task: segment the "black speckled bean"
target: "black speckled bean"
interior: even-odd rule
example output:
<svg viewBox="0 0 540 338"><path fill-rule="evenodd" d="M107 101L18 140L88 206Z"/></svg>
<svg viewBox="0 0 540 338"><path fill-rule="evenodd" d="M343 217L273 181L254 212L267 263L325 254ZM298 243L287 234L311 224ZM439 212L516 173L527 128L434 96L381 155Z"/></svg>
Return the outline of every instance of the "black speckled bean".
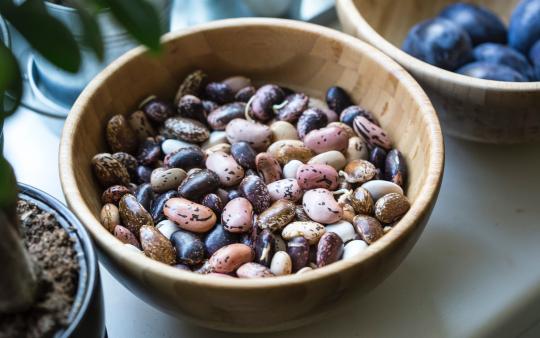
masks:
<svg viewBox="0 0 540 338"><path fill-rule="evenodd" d="M225 230L222 224L217 224L206 236L204 240L205 247L207 256L210 256L219 249L224 246L235 243L239 243L241 238L238 234L235 234Z"/></svg>
<svg viewBox="0 0 540 338"><path fill-rule="evenodd" d="M178 111L182 117L190 118L201 122L206 124L206 119L207 115L202 102L199 98L193 95L184 95L178 103Z"/></svg>
<svg viewBox="0 0 540 338"><path fill-rule="evenodd" d="M297 124L297 128L299 137L303 139L306 134L313 130L322 128L326 126L328 122L328 118L324 112L317 108L311 108L304 111L300 117Z"/></svg>
<svg viewBox="0 0 540 338"><path fill-rule="evenodd" d="M219 82L211 82L206 86L205 91L206 97L211 100L219 104L224 104L232 102L234 99L234 94L230 87L227 84Z"/></svg>
<svg viewBox="0 0 540 338"><path fill-rule="evenodd" d="M198 147L185 147L179 149L176 151L167 155L164 160L164 165L170 168L179 168L183 169L187 171L193 168L203 168L205 161L205 155L203 151Z"/></svg>
<svg viewBox="0 0 540 338"><path fill-rule="evenodd" d="M267 229L263 229L258 235L255 244L255 262L263 265L269 267L272 259L275 252L276 241L274 236L272 232Z"/></svg>
<svg viewBox="0 0 540 338"><path fill-rule="evenodd" d="M160 143L155 141L153 138L147 138L139 147L137 158L140 164L150 166L154 164L161 159L161 155L162 156Z"/></svg>
<svg viewBox="0 0 540 338"><path fill-rule="evenodd" d="M211 193L204 196L201 202L201 204L213 210L216 215L219 216L222 212L225 204L223 203L221 199L218 195L214 193Z"/></svg>
<svg viewBox="0 0 540 338"><path fill-rule="evenodd" d="M195 265L200 263L204 260L205 254L205 249L204 245L202 241L199 237L192 233L187 231L182 230L178 230L171 235L171 242L176 250L176 256L177 262L184 264L191 265Z"/></svg>
<svg viewBox="0 0 540 338"><path fill-rule="evenodd" d="M308 107L309 99L305 94L301 93L298 93L287 96L286 99L287 103L282 107L277 110L278 119L292 123L296 123L296 122L302 114Z"/></svg>
<svg viewBox="0 0 540 338"><path fill-rule="evenodd" d="M137 200L147 211L151 211L151 205L152 201L154 198L154 194L150 184L149 183L145 183L143 184L138 186L135 192L135 196Z"/></svg>
<svg viewBox="0 0 540 338"><path fill-rule="evenodd" d="M251 86L247 86L239 90L235 95L235 101L243 102L247 103L256 92L256 91L255 87Z"/></svg>
<svg viewBox="0 0 540 338"><path fill-rule="evenodd" d="M174 197L178 197L178 192L175 190L171 190L157 196L156 197L151 205L150 211L153 219L156 224L165 219L164 212L163 214L163 209L165 204L169 199Z"/></svg>
<svg viewBox="0 0 540 338"><path fill-rule="evenodd" d="M306 266L308 264L310 255L310 246L308 240L301 236L297 236L288 241L287 246L287 252L291 258L292 264L293 272L295 272Z"/></svg>
<svg viewBox="0 0 540 338"><path fill-rule="evenodd" d="M329 108L339 114L346 108L352 105L352 101L346 91L342 88L338 86L333 86L328 89L326 95L326 102Z"/></svg>
<svg viewBox="0 0 540 338"><path fill-rule="evenodd" d="M154 98L150 100L143 105L142 109L148 118L152 121L158 123L162 123L169 117L175 115L175 110L172 105L172 104L166 101L159 99Z"/></svg>
<svg viewBox="0 0 540 338"><path fill-rule="evenodd" d="M386 157L385 166L385 179L394 183L402 187L406 184L408 172L405 160L402 155L397 149L392 149L394 150L389 151Z"/></svg>
<svg viewBox="0 0 540 338"><path fill-rule="evenodd" d="M368 111L361 107L356 105L352 105L354 106L350 106L342 111L340 115L340 121L352 127L353 127L353 123L355 118L358 116L363 116L367 118L369 120L374 123L376 123L376 121L372 114Z"/></svg>
<svg viewBox="0 0 540 338"><path fill-rule="evenodd" d="M207 117L207 121L213 130L225 130L226 125L231 121L236 118L244 118L245 114L245 108L246 104L242 102L236 102L228 104L219 107L213 110Z"/></svg>
<svg viewBox="0 0 540 338"><path fill-rule="evenodd" d="M383 148L376 146L374 146L371 150L370 152L369 161L378 169L383 172L384 172L385 168L385 162L387 157L387 153Z"/></svg>
<svg viewBox="0 0 540 338"><path fill-rule="evenodd" d="M112 157L124 165L130 175L130 177L134 178L135 177L138 163L136 158L132 155L128 153L124 152L118 152L113 154L112 153Z"/></svg>
<svg viewBox="0 0 540 338"><path fill-rule="evenodd" d="M327 232L322 235L317 245L316 258L316 263L317 267L322 267L330 264L335 262L340 259L343 252L343 242L340 236L333 232Z"/></svg>
<svg viewBox="0 0 540 338"><path fill-rule="evenodd" d="M266 185L262 179L257 176L251 175L244 178L241 182L239 186L239 190L241 195L250 201L256 213L261 213L269 207L271 203L271 197Z"/></svg>
<svg viewBox="0 0 540 338"><path fill-rule="evenodd" d="M138 184L146 183L150 183L151 176L153 169L150 167L144 165L140 165L136 167L135 180Z"/></svg>
<svg viewBox="0 0 540 338"><path fill-rule="evenodd" d="M250 107L250 112L253 118L261 122L266 122L270 120L274 115L274 105L282 103L285 97L283 91L279 86L269 84L263 86L259 88L253 97Z"/></svg>
<svg viewBox="0 0 540 338"><path fill-rule="evenodd" d="M178 190L180 196L188 199L194 201L198 201L205 195L214 191L218 188L220 183L219 178L215 173L207 169L203 169L192 173L185 179L179 187Z"/></svg>
<svg viewBox="0 0 540 338"><path fill-rule="evenodd" d="M256 170L256 165L255 160L258 153L246 142L243 141L235 143L231 146L231 154L238 164L239 164L246 169L251 169Z"/></svg>

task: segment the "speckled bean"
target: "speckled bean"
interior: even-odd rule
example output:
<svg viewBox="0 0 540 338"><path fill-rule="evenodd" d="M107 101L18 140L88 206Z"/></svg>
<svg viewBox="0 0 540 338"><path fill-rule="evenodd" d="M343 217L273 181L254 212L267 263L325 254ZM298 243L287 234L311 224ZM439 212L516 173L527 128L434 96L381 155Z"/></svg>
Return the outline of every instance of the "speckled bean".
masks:
<svg viewBox="0 0 540 338"><path fill-rule="evenodd" d="M163 214L163 209L167 200L174 197L178 197L178 192L174 190L171 190L157 196L154 200L151 205L151 209L150 210L152 218L155 223L162 221L165 217L164 212Z"/></svg>
<svg viewBox="0 0 540 338"><path fill-rule="evenodd" d="M222 214L222 222L225 229L226 230L232 233L241 233L246 232L250 230L252 226L253 216L253 207L249 200L242 197L237 198L233 199L226 204Z"/></svg>
<svg viewBox="0 0 540 338"><path fill-rule="evenodd" d="M297 124L297 128L298 134L300 139L303 139L309 132L313 130L322 128L326 126L328 122L328 119L325 113L319 109L315 108L309 108L303 112L299 119Z"/></svg>
<svg viewBox="0 0 540 338"><path fill-rule="evenodd" d="M227 104L219 107L215 109L209 114L207 119L208 123L213 130L220 131L224 131L228 123L234 119L239 118L244 118L246 104L242 102L235 102L233 103Z"/></svg>
<svg viewBox="0 0 540 338"><path fill-rule="evenodd" d="M282 175L282 171L281 167L276 159L269 153L265 152L258 154L255 159L256 165L257 170L259 174L263 179L266 184L269 184L280 179Z"/></svg>
<svg viewBox="0 0 540 338"><path fill-rule="evenodd" d="M255 150L262 151L268 147L272 138L272 134L270 128L266 125L253 122L242 119L235 119L228 123L226 128L227 138L230 144L232 144L243 141L249 143Z"/></svg>
<svg viewBox="0 0 540 338"><path fill-rule="evenodd" d="M201 204L211 209L215 214L219 216L222 212L225 204L222 200L217 194L211 193L204 196L201 202Z"/></svg>
<svg viewBox="0 0 540 338"><path fill-rule="evenodd" d="M367 144L362 138L356 136L349 139L347 148L345 152L345 156L348 163L354 160L360 160L358 159L367 160L369 155Z"/></svg>
<svg viewBox="0 0 540 338"><path fill-rule="evenodd" d="M209 155L206 161L206 167L210 170L214 172L218 175L221 185L227 187L236 185L243 179L244 175L244 171L242 167L236 162L232 156L227 154L223 152L216 152Z"/></svg>
<svg viewBox="0 0 540 338"><path fill-rule="evenodd" d="M209 256L213 255L218 249L227 245L240 242L240 237L239 235L225 230L222 224L218 224L205 236L204 242L206 250L206 254Z"/></svg>
<svg viewBox="0 0 540 338"><path fill-rule="evenodd" d="M113 152L120 152L133 153L137 148L137 139L136 135L130 126L128 122L124 116L119 114L113 116L108 122L106 128L106 138L108 143L110 147Z"/></svg>
<svg viewBox="0 0 540 338"><path fill-rule="evenodd" d="M292 123L295 123L301 115L308 107L309 98L305 94L301 93L295 93L287 96L283 105L276 110L277 115L279 120L281 120Z"/></svg>
<svg viewBox="0 0 540 338"><path fill-rule="evenodd" d="M260 278L273 277L274 275L266 266L256 263L250 262L242 265L237 269L236 273L239 278Z"/></svg>
<svg viewBox="0 0 540 338"><path fill-rule="evenodd" d="M168 200L165 204L163 212L168 219L178 224L182 229L198 233L202 233L206 232L212 228L216 222L216 216L212 210L202 205L193 202L184 198L175 197Z"/></svg>
<svg viewBox="0 0 540 338"><path fill-rule="evenodd" d="M187 176L186 172L182 169L178 168L173 168L167 169L161 168L157 168L152 172L150 182L153 191L157 193L162 193L169 190L177 189L181 183Z"/></svg>
<svg viewBox="0 0 540 338"><path fill-rule="evenodd" d="M404 195L396 193L391 193L385 195L378 199L375 205L375 215L377 219L383 223L392 223L400 219L410 208L410 204L408 200Z"/></svg>
<svg viewBox="0 0 540 338"><path fill-rule="evenodd" d="M140 229L140 239L141 245L145 254L149 257L153 259L169 265L176 264L175 251L170 241L164 236L153 226L144 225Z"/></svg>
<svg viewBox="0 0 540 338"><path fill-rule="evenodd" d="M130 179L129 174L126 168L120 162L113 158L111 154L105 153L101 153L94 156L92 160L92 165L94 173L101 185L106 188L113 185L119 185L128 186Z"/></svg>
<svg viewBox="0 0 540 338"><path fill-rule="evenodd" d="M257 225L262 229L268 229L272 231L276 231L280 230L294 219L295 215L295 206L294 202L284 199L280 199L272 204L270 207L260 214L257 221Z"/></svg>
<svg viewBox="0 0 540 338"><path fill-rule="evenodd" d="M178 188L179 195L185 198L198 201L205 195L216 190L219 186L220 180L217 174L210 170L206 169L203 169L190 173Z"/></svg>
<svg viewBox="0 0 540 338"><path fill-rule="evenodd" d="M248 169L256 169L256 164L255 160L258 153L246 142L236 142L231 147L231 154L238 164L240 164L243 168Z"/></svg>
<svg viewBox="0 0 540 338"><path fill-rule="evenodd" d="M373 199L368 191L364 188L358 187L351 193L350 198L350 203L354 209L357 214L361 214L372 215L374 211L374 203Z"/></svg>
<svg viewBox="0 0 540 338"><path fill-rule="evenodd" d="M166 140L162 142L161 147L163 154L167 155L175 152L183 148L193 147L197 145L195 145L187 142L174 139L166 139Z"/></svg>
<svg viewBox="0 0 540 338"><path fill-rule="evenodd" d="M302 236L298 236L290 239L287 243L287 253L291 259L292 267L292 271L295 272L305 267L308 263L309 257L310 245L307 239Z"/></svg>
<svg viewBox="0 0 540 338"><path fill-rule="evenodd" d="M294 178L290 178L288 179L284 179L273 182L267 185L268 190L270 194L272 201L276 201L280 199L286 199L291 201L296 202L302 197L303 191L300 187L297 180Z"/></svg>
<svg viewBox="0 0 540 338"><path fill-rule="evenodd" d="M326 128L316 129L311 131L305 136L303 140L306 146L318 154L333 150L342 151L347 150L348 142L348 137L342 128L336 127L324 127Z"/></svg>
<svg viewBox="0 0 540 338"><path fill-rule="evenodd" d="M343 209L334 198L333 193L326 189L319 188L317 189L309 190L304 193L302 205L306 213L313 221L325 224L332 224L342 219L343 215Z"/></svg>
<svg viewBox="0 0 540 338"><path fill-rule="evenodd" d="M140 250L141 246L135 235L130 231L126 228L120 225L116 225L113 231L113 235L123 243L128 244L130 244L134 246Z"/></svg>
<svg viewBox="0 0 540 338"><path fill-rule="evenodd" d="M204 260L205 254L205 250L204 245L201 239L197 236L189 232L181 230L178 230L171 235L170 240L175 249L176 253L176 260L182 264L193 265L200 264Z"/></svg>
<svg viewBox="0 0 540 338"><path fill-rule="evenodd" d="M101 199L102 203L106 204L107 203L111 203L117 205L122 197L126 194L130 193L130 189L128 187L121 185L113 185L106 189L102 194Z"/></svg>
<svg viewBox="0 0 540 338"><path fill-rule="evenodd" d="M344 171L340 172L340 176L342 174L349 183L363 183L368 181L372 179L377 174L377 170L374 165L370 162L365 160L354 160L345 165Z"/></svg>
<svg viewBox="0 0 540 338"><path fill-rule="evenodd" d="M251 100L250 111L251 116L258 121L265 122L271 119L274 115L274 105L277 105L283 102L285 97L283 90L279 86L268 84L259 88L254 95Z"/></svg>
<svg viewBox="0 0 540 338"><path fill-rule="evenodd" d="M364 215L358 215L354 217L353 223L356 229L362 240L366 242L367 244L371 244L376 241L384 235L383 228L380 222L375 218L370 216Z"/></svg>
<svg viewBox="0 0 540 338"><path fill-rule="evenodd" d="M129 125L135 134L139 141L144 141L146 138L155 136L156 132L152 125L143 111L137 110L128 117L128 121Z"/></svg>
<svg viewBox="0 0 540 338"><path fill-rule="evenodd" d="M113 232L116 225L120 224L120 216L118 208L116 205L109 203L102 206L100 214L100 219L101 223L109 232Z"/></svg>
<svg viewBox="0 0 540 338"><path fill-rule="evenodd" d="M230 273L234 271L242 265L252 261L254 256L253 251L250 247L244 244L239 243L235 243L223 247L216 251L209 259L208 263L213 272L222 273Z"/></svg>
<svg viewBox="0 0 540 338"><path fill-rule="evenodd" d="M297 221L289 224L284 228L281 234L285 240L290 240L295 237L300 236L304 237L308 241L310 245L316 244L325 232L325 227L321 224L313 221L309 222L303 222Z"/></svg>
<svg viewBox="0 0 540 338"><path fill-rule="evenodd" d="M253 206L256 213L261 213L269 207L271 203L271 199L270 194L266 185L263 180L259 177L254 175L250 175L243 179L239 186L239 190L242 196L249 200Z"/></svg>
<svg viewBox="0 0 540 338"><path fill-rule="evenodd" d="M379 146L387 150L391 148L392 142L390 138L382 128L370 121L364 116L358 116L354 119L353 126L356 133L361 136L370 144L374 146Z"/></svg>
<svg viewBox="0 0 540 338"><path fill-rule="evenodd" d="M125 194L122 198L119 203L119 210L122 223L128 229L135 234L139 234L139 230L143 225L153 226L154 224L151 216L137 200L136 197L130 194Z"/></svg>
<svg viewBox="0 0 540 338"><path fill-rule="evenodd" d="M316 263L317 267L322 267L330 264L335 262L340 259L343 252L343 242L340 236L333 232L325 232L321 237L317 245L316 258Z"/></svg>
<svg viewBox="0 0 540 338"><path fill-rule="evenodd" d="M203 168L205 161L205 153L198 147L195 146L191 147L183 147L174 152L167 155L164 159L164 165L170 168L180 168L187 171L193 168Z"/></svg>
<svg viewBox="0 0 540 338"><path fill-rule="evenodd" d="M336 170L332 167L328 165L322 164L307 164L299 167L297 171L296 178L300 187L305 190L308 190L318 188L323 188L331 190L335 190L338 185L338 174Z"/></svg>
<svg viewBox="0 0 540 338"><path fill-rule="evenodd" d="M164 123L163 127L160 129L160 133L167 138L171 138L193 143L198 143L206 141L209 137L209 131L207 127L199 121L182 117L176 116L167 119Z"/></svg>
<svg viewBox="0 0 540 338"><path fill-rule="evenodd" d="M254 261L269 268L272 259L275 252L275 248L276 242L275 238L271 231L267 229L263 229L258 235L256 239L254 247L255 255Z"/></svg>

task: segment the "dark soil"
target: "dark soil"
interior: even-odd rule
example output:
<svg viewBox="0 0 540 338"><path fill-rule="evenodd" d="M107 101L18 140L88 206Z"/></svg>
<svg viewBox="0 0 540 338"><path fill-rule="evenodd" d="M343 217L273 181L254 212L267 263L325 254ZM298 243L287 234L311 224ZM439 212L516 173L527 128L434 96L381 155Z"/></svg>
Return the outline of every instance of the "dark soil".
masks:
<svg viewBox="0 0 540 338"><path fill-rule="evenodd" d="M68 324L67 320L77 289L78 281L79 265L73 241L68 234L60 225L52 214L44 212L36 206L25 201L18 201L17 213L21 221L24 241L30 255L40 269L40 292L36 304L30 310L14 315L0 315L0 337L26 337L31 338L50 337L60 329Z"/></svg>

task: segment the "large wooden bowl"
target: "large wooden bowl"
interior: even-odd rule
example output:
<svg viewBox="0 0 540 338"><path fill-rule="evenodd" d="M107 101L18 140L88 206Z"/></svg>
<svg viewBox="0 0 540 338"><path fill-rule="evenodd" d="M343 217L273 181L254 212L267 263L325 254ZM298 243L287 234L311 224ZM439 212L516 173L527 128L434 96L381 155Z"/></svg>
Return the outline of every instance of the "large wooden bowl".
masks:
<svg viewBox="0 0 540 338"><path fill-rule="evenodd" d="M410 28L420 21L436 16L443 7L456 1L452 0L375 0L337 0L338 15L345 32L361 38L379 49L394 59L411 72L426 91L438 112L445 133L469 140L491 143L520 143L540 140L540 82L513 83L478 79L447 71L424 62L405 53L400 48ZM506 22L519 0L474 0L469 2L484 5L500 15Z"/></svg>
<svg viewBox="0 0 540 338"><path fill-rule="evenodd" d="M437 117L429 100L418 84L396 63L375 49L348 35L315 25L275 19L238 19L217 22L170 34L163 39L164 53L159 57L148 57L142 47L131 51L109 66L88 85L75 104L65 124L60 148L60 171L63 189L68 204L86 226L100 249L105 264L116 277L137 296L158 308L171 314L188 318L203 326L229 331L258 331L279 330L299 325L335 307L336 301L352 291L365 292L379 283L400 264L421 234L436 200L443 172L443 142ZM108 150L103 136L107 120L114 114L132 112L141 100L151 94L172 98L182 78L198 67L219 79L234 74L244 74L259 83L272 82L303 90L308 94L322 97L329 86L340 85L353 95L354 100L373 111L406 158L410 172L410 183L406 190L412 202L412 208L393 230L354 260L339 262L307 274L256 280L247 280L216 278L178 270L128 250L99 223L101 190L92 174L90 160L94 154Z"/></svg>

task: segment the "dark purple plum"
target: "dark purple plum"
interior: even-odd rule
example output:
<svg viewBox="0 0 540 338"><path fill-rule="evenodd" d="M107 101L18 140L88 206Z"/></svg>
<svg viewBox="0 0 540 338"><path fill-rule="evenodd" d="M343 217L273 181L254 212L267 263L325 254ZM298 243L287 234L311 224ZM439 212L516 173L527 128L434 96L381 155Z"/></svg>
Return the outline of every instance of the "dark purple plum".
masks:
<svg viewBox="0 0 540 338"><path fill-rule="evenodd" d="M414 26L409 32L403 44L403 50L413 56L432 65L451 71L456 69L470 61L472 57L472 44L469 36L464 30L447 19L439 18L429 19Z"/></svg>
<svg viewBox="0 0 540 338"><path fill-rule="evenodd" d="M525 55L527 55L535 42L540 39L540 0L522 0L516 7L511 15L508 33L508 42L511 47L519 51Z"/></svg>
<svg viewBox="0 0 540 338"><path fill-rule="evenodd" d="M467 3L459 2L447 6L440 12L439 16L453 22L467 32L471 39L472 45L477 45L486 42L492 42L505 44L507 40L507 31L505 25L499 17L487 8L473 4Z"/></svg>
<svg viewBox="0 0 540 338"><path fill-rule="evenodd" d="M527 80L523 75L509 67L502 65L484 62L476 62L465 65L461 68L457 70L458 73L469 76L482 79L499 81L516 82L526 82Z"/></svg>
<svg viewBox="0 0 540 338"><path fill-rule="evenodd" d="M480 61L495 64L504 65L513 69L523 75L528 79L532 79L534 77L533 70L526 57L519 52L509 47L500 44L490 43L485 43L480 45L479 45L473 50L473 54L476 61Z"/></svg>

